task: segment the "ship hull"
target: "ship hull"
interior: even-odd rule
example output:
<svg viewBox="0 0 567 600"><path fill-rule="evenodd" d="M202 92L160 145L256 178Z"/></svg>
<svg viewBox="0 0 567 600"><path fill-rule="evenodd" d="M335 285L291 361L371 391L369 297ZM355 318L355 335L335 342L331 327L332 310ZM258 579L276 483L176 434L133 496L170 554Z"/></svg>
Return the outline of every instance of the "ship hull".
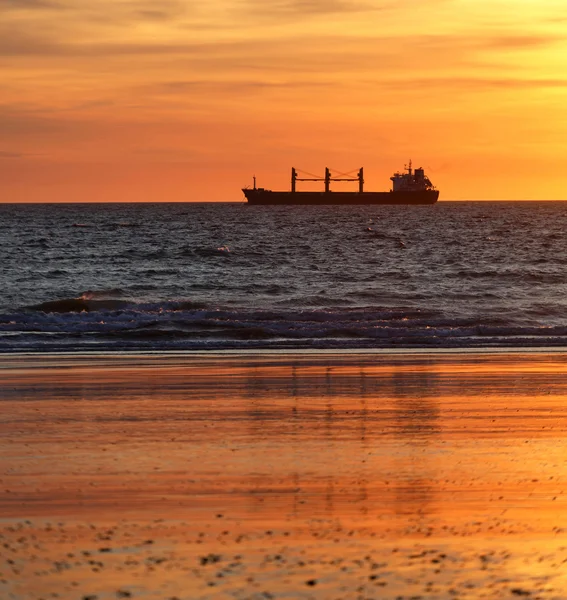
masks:
<svg viewBox="0 0 567 600"><path fill-rule="evenodd" d="M307 192L303 191L289 192L283 192L260 189L242 189L249 204L256 205L362 205L366 204L393 205L430 205L437 202L439 194L438 190L376 192Z"/></svg>

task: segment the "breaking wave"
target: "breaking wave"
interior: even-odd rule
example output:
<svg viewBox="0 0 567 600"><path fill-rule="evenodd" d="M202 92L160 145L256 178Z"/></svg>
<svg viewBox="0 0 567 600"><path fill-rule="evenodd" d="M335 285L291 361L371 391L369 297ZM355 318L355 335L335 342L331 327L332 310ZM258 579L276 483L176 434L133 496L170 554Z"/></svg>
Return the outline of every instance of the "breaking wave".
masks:
<svg viewBox="0 0 567 600"><path fill-rule="evenodd" d="M117 289L98 292L86 292L79 297L49 301L0 315L0 351L66 350L91 348L106 349L187 350L241 348L412 348L417 347L444 348L506 346L555 346L567 342L567 326L522 326L497 317L478 320L467 318L451 318L438 311L424 308L371 306L355 308L296 309L288 308L262 310L209 307L202 303L189 301L141 302L108 298L121 292Z"/></svg>

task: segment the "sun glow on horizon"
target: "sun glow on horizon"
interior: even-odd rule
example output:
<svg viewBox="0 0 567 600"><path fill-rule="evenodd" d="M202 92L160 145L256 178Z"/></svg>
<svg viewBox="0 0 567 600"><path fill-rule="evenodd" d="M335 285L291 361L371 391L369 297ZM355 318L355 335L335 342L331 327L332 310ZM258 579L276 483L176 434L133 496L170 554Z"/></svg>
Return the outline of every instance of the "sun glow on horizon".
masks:
<svg viewBox="0 0 567 600"><path fill-rule="evenodd" d="M78 6L70 0L11 0L0 7L0 132L0 180L3 188L2 201L136 201L241 200L240 190L255 172L268 187L288 186L288 167L318 170L327 163L345 171L364 165L369 189L388 189L390 174L410 158L427 168L443 199L565 199L567 190L562 173L565 156L567 81L567 5L558 1L464 0L408 1L284 0L270 6L255 0L238 3L219 0L196 6L186 0L168 0L157 5L147 0L100 1L96 6Z"/></svg>

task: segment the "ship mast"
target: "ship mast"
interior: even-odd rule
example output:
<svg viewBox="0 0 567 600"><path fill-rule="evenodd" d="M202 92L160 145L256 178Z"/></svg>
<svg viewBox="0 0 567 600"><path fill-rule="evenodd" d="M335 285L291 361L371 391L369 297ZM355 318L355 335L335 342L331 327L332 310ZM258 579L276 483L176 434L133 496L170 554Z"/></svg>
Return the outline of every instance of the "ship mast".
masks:
<svg viewBox="0 0 567 600"><path fill-rule="evenodd" d="M363 194L364 185L363 168L360 168L357 173L356 177L331 177L331 170L327 167L325 167L325 173L324 177L319 177L313 176L305 178L299 178L297 170L292 167L291 174L291 192L296 193L296 182L300 181L303 182L316 182L321 181L325 183L325 193L331 193L330 182L358 182L359 186L359 192Z"/></svg>

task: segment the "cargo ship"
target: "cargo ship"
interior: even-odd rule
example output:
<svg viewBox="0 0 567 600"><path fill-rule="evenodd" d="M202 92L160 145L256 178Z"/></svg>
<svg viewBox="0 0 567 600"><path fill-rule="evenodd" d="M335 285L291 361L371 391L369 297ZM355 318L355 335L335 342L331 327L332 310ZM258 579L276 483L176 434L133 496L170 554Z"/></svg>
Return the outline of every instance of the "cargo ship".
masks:
<svg viewBox="0 0 567 600"><path fill-rule="evenodd" d="M390 178L392 182L392 190L384 192L364 191L364 173L363 168L359 169L355 177L344 174L337 176L332 176L330 168L326 168L324 177L311 176L307 177L298 177L298 170L291 168L291 191L274 191L256 186L256 176L252 188L243 188L242 190L249 204L258 205L313 205L376 204L405 205L428 205L436 203L440 194L425 174L423 168L412 169L411 160L403 173L397 172ZM299 191L295 188L298 181L324 182L324 191ZM346 182L358 182L358 191L331 191L331 182Z"/></svg>

